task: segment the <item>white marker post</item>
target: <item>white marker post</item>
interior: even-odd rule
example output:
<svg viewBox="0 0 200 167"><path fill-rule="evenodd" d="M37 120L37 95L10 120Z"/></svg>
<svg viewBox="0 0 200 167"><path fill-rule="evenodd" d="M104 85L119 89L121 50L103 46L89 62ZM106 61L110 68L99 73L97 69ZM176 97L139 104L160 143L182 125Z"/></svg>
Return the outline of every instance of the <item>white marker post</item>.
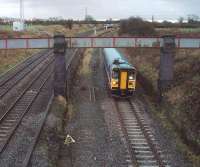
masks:
<svg viewBox="0 0 200 167"><path fill-rule="evenodd" d="M96 25L94 28L94 35L97 35Z"/></svg>

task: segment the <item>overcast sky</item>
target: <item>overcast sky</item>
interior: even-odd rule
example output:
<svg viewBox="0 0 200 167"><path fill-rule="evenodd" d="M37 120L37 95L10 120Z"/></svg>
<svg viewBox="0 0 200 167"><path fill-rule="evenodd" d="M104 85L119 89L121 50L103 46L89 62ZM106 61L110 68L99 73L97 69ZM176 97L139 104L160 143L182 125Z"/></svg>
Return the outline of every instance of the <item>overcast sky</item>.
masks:
<svg viewBox="0 0 200 167"><path fill-rule="evenodd" d="M122 18L126 18L132 16L140 16L149 19L153 14L156 19L175 19L181 16L185 17L189 14L193 14L200 15L200 0L24 0L25 12L25 18L43 18L56 17L60 16L64 18L83 19L85 15L85 9L87 6L88 14L92 15L96 19L104 19L113 18L117 19ZM4 16L11 17L19 17L19 0L0 0L0 17Z"/></svg>

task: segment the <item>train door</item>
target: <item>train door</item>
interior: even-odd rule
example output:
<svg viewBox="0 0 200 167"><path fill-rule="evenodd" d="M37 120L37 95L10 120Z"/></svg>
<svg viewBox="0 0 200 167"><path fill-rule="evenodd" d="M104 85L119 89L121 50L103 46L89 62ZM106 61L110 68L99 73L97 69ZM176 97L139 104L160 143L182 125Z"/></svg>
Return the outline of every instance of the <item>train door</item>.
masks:
<svg viewBox="0 0 200 167"><path fill-rule="evenodd" d="M120 89L122 90L126 90L127 88L127 79L128 75L127 71L121 71L120 74Z"/></svg>

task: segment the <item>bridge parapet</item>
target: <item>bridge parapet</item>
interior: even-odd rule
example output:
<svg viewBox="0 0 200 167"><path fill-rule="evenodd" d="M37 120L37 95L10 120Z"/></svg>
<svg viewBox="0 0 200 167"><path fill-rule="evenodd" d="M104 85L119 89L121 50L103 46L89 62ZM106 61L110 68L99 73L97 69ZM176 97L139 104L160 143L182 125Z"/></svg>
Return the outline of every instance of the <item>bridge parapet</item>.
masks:
<svg viewBox="0 0 200 167"><path fill-rule="evenodd" d="M68 48L161 48L163 44L163 40L165 40L161 37L153 37L149 36L143 37L136 36L132 37L65 37L66 44ZM54 46L54 38L14 38L12 39L0 39L0 49L44 49L53 48ZM200 49L200 37L176 37L175 40L176 48L180 49L183 48L189 48L193 49L197 48Z"/></svg>

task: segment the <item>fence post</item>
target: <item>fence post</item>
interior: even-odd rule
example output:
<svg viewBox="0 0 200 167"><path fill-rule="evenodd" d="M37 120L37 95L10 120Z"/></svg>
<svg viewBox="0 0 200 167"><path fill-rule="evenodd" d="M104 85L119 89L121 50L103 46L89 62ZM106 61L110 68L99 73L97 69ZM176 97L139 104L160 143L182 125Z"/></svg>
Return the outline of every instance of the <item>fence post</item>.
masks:
<svg viewBox="0 0 200 167"><path fill-rule="evenodd" d="M161 103L163 99L163 92L167 90L170 86L172 83L174 75L174 71L173 66L174 66L175 48L176 44L175 43L175 36L173 35L167 35L162 37L163 39L162 45L160 51L160 67L158 83L159 98L159 102Z"/></svg>
<svg viewBox="0 0 200 167"><path fill-rule="evenodd" d="M64 97L65 95L65 90L66 72L66 64L65 60L66 46L65 36L63 35L55 35L54 38L54 54L55 58L54 81L54 94L55 96L59 96L60 95Z"/></svg>

